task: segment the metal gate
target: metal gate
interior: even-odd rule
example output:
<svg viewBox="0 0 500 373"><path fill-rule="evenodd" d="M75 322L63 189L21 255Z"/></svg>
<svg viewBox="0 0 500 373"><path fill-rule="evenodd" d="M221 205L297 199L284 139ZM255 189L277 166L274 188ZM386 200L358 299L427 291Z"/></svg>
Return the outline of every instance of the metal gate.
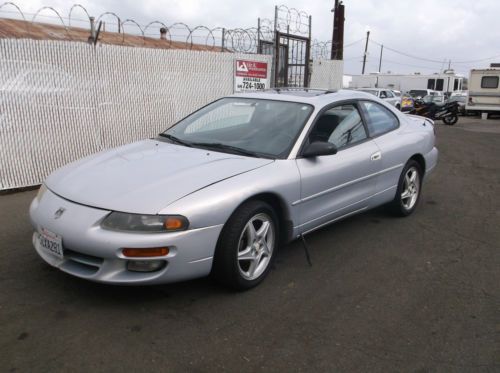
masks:
<svg viewBox="0 0 500 373"><path fill-rule="evenodd" d="M309 81L310 38L276 31L275 62L275 87L309 87Z"/></svg>
<svg viewBox="0 0 500 373"><path fill-rule="evenodd" d="M273 40L267 40L260 38L261 34L261 21L259 18L259 28L258 33L259 37L258 48L258 53L270 55L273 55L274 65L274 87L308 87L310 80L310 70L309 66L310 60L311 38L311 16L308 16L301 12L281 6L275 8L274 32L272 34ZM281 14L285 11L285 15Z"/></svg>

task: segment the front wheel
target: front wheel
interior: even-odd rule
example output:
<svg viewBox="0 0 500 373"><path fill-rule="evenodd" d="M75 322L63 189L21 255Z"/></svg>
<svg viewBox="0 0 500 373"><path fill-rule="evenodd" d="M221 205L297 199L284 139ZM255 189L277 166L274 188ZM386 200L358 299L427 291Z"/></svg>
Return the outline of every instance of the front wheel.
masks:
<svg viewBox="0 0 500 373"><path fill-rule="evenodd" d="M454 114L447 116L443 118L443 122L448 125L453 125L457 123L458 119L458 115L457 114Z"/></svg>
<svg viewBox="0 0 500 373"><path fill-rule="evenodd" d="M420 198L422 183L422 176L423 174L419 163L411 159L405 166L399 180L396 195L394 199L391 203L391 208L394 213L399 216L407 216L413 213L416 208Z"/></svg>
<svg viewBox="0 0 500 373"><path fill-rule="evenodd" d="M260 201L250 201L238 208L228 220L221 233L214 257L212 273L217 280L224 285L237 290L247 290L259 284L268 274L275 256L279 241L279 231L278 220L274 211L267 203Z"/></svg>

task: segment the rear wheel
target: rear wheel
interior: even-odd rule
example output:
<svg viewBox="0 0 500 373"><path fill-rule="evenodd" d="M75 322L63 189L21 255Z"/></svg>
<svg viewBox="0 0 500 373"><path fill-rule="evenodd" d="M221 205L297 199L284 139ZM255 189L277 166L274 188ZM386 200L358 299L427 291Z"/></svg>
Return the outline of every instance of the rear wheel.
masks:
<svg viewBox="0 0 500 373"><path fill-rule="evenodd" d="M219 240L214 258L212 273L217 280L224 285L237 290L247 290L259 284L267 275L274 259L279 240L279 233L278 220L274 211L267 203L260 201L250 201L243 205L234 212L224 227Z"/></svg>
<svg viewBox="0 0 500 373"><path fill-rule="evenodd" d="M407 216L413 213L418 204L420 197L422 185L422 176L423 174L419 163L411 159L406 165L400 177L396 195L394 199L391 203L391 208L396 215L401 216Z"/></svg>
<svg viewBox="0 0 500 373"><path fill-rule="evenodd" d="M452 114L454 115L447 116L443 118L443 122L448 125L452 125L456 124L458 120L458 115L456 114Z"/></svg>

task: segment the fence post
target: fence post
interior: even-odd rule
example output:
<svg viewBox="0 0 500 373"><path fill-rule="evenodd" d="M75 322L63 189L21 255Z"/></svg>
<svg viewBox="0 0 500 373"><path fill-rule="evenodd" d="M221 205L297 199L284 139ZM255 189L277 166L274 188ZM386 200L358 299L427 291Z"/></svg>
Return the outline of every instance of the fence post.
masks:
<svg viewBox="0 0 500 373"><path fill-rule="evenodd" d="M222 28L222 35L221 48L221 52L224 52L225 46L225 28Z"/></svg>
<svg viewBox="0 0 500 373"><path fill-rule="evenodd" d="M90 24L90 32L89 43L94 42L96 38L95 21L95 17L91 16L90 18L89 16Z"/></svg>
<svg viewBox="0 0 500 373"><path fill-rule="evenodd" d="M261 23L260 16L258 19L257 36L257 53L260 54L262 53L261 48L260 37L260 33Z"/></svg>

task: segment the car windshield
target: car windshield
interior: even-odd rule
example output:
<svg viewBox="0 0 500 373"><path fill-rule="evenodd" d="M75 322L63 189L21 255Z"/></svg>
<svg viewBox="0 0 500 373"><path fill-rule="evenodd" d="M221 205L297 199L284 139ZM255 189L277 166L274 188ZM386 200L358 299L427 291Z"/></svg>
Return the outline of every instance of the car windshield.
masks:
<svg viewBox="0 0 500 373"><path fill-rule="evenodd" d="M288 154L296 140L305 123L313 111L313 108L310 104L261 99L233 97L235 98L223 98L208 105L185 118L160 135L182 145L209 149L219 151L259 157L278 158L285 158Z"/></svg>

